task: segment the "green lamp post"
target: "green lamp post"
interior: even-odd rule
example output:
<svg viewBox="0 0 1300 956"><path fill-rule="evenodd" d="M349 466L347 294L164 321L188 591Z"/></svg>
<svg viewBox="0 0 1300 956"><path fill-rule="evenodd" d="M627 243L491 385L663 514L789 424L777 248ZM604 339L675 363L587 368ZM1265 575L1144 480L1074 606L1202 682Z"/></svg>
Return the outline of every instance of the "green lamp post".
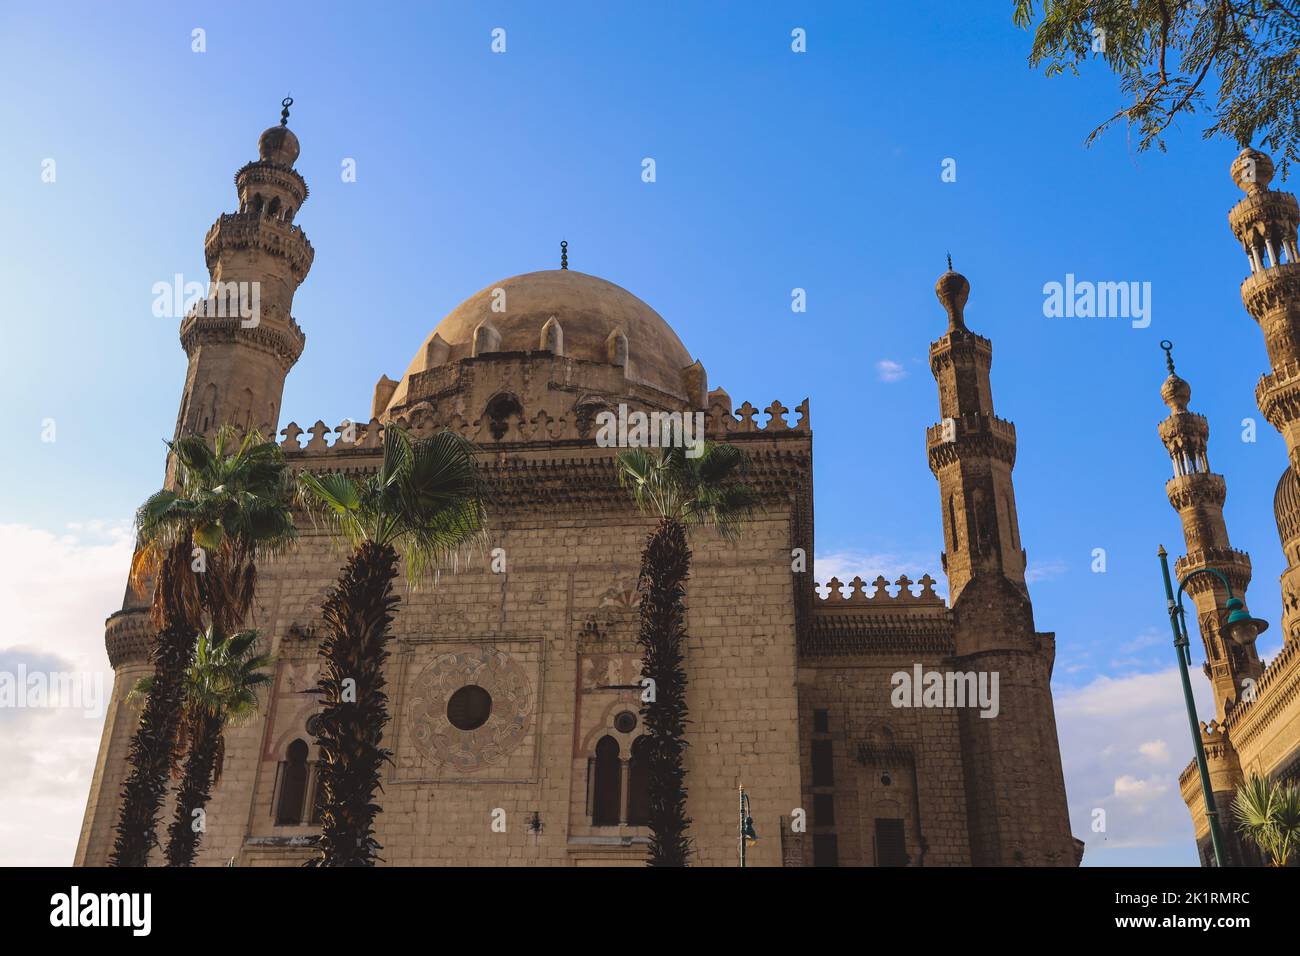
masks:
<svg viewBox="0 0 1300 956"><path fill-rule="evenodd" d="M1164 547L1160 546L1158 551L1166 594L1168 610L1198 768L1216 866L1225 867L1224 844L1211 784L1189 677L1190 649L1183 598L1188 581L1200 574L1211 574L1220 580L1227 592L1225 632L1234 643L1244 646L1251 644L1268 626L1267 622L1250 616L1240 599L1234 596L1232 587L1225 575L1215 569L1203 568L1195 570L1179 581L1176 600Z"/></svg>
<svg viewBox="0 0 1300 956"><path fill-rule="evenodd" d="M749 797L742 784L739 788L740 805L739 824L739 863L741 868L746 868L747 846L757 842L758 838L749 809Z"/></svg>

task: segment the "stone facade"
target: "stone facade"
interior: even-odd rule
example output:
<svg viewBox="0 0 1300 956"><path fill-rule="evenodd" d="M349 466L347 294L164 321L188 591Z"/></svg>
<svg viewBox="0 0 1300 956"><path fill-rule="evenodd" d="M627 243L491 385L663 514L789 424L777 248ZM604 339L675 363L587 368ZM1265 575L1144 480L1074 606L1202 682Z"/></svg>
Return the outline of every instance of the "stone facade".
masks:
<svg viewBox="0 0 1300 956"><path fill-rule="evenodd" d="M730 544L710 530L693 531L688 603L689 747L686 760L694 863L727 867L737 862L737 787L747 790L760 840L748 850L747 865L1074 865L1082 847L1070 834L1050 687L1054 636L1034 630L1011 482L1015 428L993 415L989 375L992 345L963 325L967 280L949 270L936 287L951 324L931 350L943 418L926 442L944 508L951 607L933 591L934 580L831 583L824 597L813 580L812 434L808 407L734 405L653 308L614 284L563 268L508 278L466 300L431 333L400 380L380 377L368 420L279 430L293 468L358 473L377 467L382 429L395 421L418 435L449 427L475 442L491 488L491 549L420 587L401 582L389 664L391 766L386 771L376 834L390 865L639 865L649 833L639 822L637 587L640 551L650 526L618 486L612 449L596 443L600 413L629 410L702 417L706 436L746 450L763 509ZM262 567L252 620L275 654L275 679L256 721L228 730L224 773L212 796L199 858L202 864L297 865L311 854L315 748L312 731L321 603L345 556L305 519L297 548ZM262 135L260 157L237 176L241 211L219 219L206 241L212 277L266 282L261 325L186 316L181 335L190 363L176 432L210 433L220 422L277 429L282 385L305 340L290 312L293 293L311 265L311 246L292 220L308 191L293 167L299 143L284 123ZM145 595L130 593L106 629L116 680L76 860L92 866L107 859L136 711L124 695L149 666ZM894 677L922 670L998 674L998 716L967 706L900 707L892 697ZM467 686L485 691L491 705L481 726L461 730L451 721L452 696Z"/></svg>
<svg viewBox="0 0 1300 956"><path fill-rule="evenodd" d="M1231 820L1235 788L1252 775L1295 781L1300 778L1300 560L1300 296L1300 248L1296 247L1300 208L1292 193L1268 189L1275 169L1270 157L1254 149L1246 149L1233 162L1230 175L1246 196L1229 212L1229 226L1247 255L1250 273L1240 286L1244 306L1263 331L1271 371L1261 377L1255 393L1260 412L1282 434L1290 459L1280 478L1274 500L1275 519L1288 567L1281 576L1284 646L1272 662L1261 661L1253 644L1235 645L1224 633L1227 592L1212 575L1200 575L1188 583L1206 653L1205 671L1214 689L1216 715L1200 727L1229 864L1258 863L1257 851L1241 841ZM1172 411L1160 426L1160 436L1174 463L1174 476L1167 485L1169 500L1181 518L1187 552L1174 566L1180 579L1202 568L1216 569L1230 581L1237 597L1244 598L1252 574L1249 555L1231 547L1222 511L1227 492L1224 477L1208 471L1208 426L1204 418L1188 411L1191 387L1175 374L1172 359L1161 396ZM1201 863L1212 866L1213 855L1200 778L1194 760L1180 775L1181 792L1193 817Z"/></svg>

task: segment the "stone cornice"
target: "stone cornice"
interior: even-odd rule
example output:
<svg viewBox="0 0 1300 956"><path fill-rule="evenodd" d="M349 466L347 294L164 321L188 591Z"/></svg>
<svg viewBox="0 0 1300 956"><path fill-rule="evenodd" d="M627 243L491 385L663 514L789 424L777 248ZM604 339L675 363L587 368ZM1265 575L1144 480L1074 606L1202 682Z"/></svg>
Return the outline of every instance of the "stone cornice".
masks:
<svg viewBox="0 0 1300 956"><path fill-rule="evenodd" d="M1016 431L1013 423L985 413L971 413L952 420L953 424L951 441L946 439L944 423L932 425L925 430L930 471L937 476L941 468L965 457L986 457L1001 461L1013 468L1016 458Z"/></svg>
<svg viewBox="0 0 1300 956"><path fill-rule="evenodd" d="M1221 509L1226 499L1226 481L1220 474L1203 472L1198 474L1175 476L1166 482L1166 493L1172 507L1180 512L1187 508L1200 505L1211 505Z"/></svg>
<svg viewBox="0 0 1300 956"><path fill-rule="evenodd" d="M309 190L305 180L295 169L259 160L248 163L237 171L234 178L237 189L242 189L245 184L258 183L265 183L285 189L296 199L296 207L300 207L309 195Z"/></svg>
<svg viewBox="0 0 1300 956"><path fill-rule="evenodd" d="M197 345L210 344L241 344L274 356L286 372L294 365L305 347L305 335L291 316L287 326L265 320L255 327L245 329L239 317L211 317L192 312L182 322L180 328L180 342L188 356Z"/></svg>
<svg viewBox="0 0 1300 956"><path fill-rule="evenodd" d="M214 270L224 249L256 249L285 259L297 281L301 282L310 270L314 257L314 249L301 228L258 213L222 213L205 237L205 259L209 271Z"/></svg>
<svg viewBox="0 0 1300 956"><path fill-rule="evenodd" d="M1259 322L1271 312L1288 307L1300 307L1300 263L1287 262L1257 271L1246 278L1241 286L1242 305Z"/></svg>
<svg viewBox="0 0 1300 956"><path fill-rule="evenodd" d="M933 607L919 605L879 611L867 609L845 613L823 613L814 605L810 632L800 636L799 653L801 659L862 657L895 657L899 655L923 654L947 657L955 653L951 612L945 606Z"/></svg>

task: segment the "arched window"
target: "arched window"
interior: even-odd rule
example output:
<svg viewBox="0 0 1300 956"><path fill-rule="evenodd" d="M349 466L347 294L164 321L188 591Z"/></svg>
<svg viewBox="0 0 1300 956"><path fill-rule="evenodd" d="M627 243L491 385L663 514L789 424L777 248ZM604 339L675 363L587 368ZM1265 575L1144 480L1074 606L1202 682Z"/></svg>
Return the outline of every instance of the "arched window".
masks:
<svg viewBox="0 0 1300 956"><path fill-rule="evenodd" d="M267 209L267 214L272 217L277 216L280 210L281 204L279 197L274 197L271 201Z"/></svg>
<svg viewBox="0 0 1300 956"><path fill-rule="evenodd" d="M254 195L252 211L257 215L261 215L264 205L264 200L260 193Z"/></svg>
<svg viewBox="0 0 1300 956"><path fill-rule="evenodd" d="M592 796L592 824L596 826L617 826L620 822L621 786L621 762L619 758L620 747L617 741L611 736L603 736L596 746L594 759L590 763L590 784Z"/></svg>
<svg viewBox="0 0 1300 956"><path fill-rule="evenodd" d="M308 751L307 744L301 739L296 739L288 746L286 754L287 759L281 763L280 784L276 810L276 825L297 825L302 821L304 804L307 789L308 771L307 759Z"/></svg>
<svg viewBox="0 0 1300 956"><path fill-rule="evenodd" d="M628 797L627 824L635 826L644 826L649 824L649 750L648 737L644 736L637 737L631 746L628 779Z"/></svg>
<svg viewBox="0 0 1300 956"><path fill-rule="evenodd" d="M518 398L510 393L503 392L497 394L488 402L484 414L488 418L490 431L495 439L499 440L505 436L509 428L509 420L512 416L522 418L523 414L522 406Z"/></svg>
<svg viewBox="0 0 1300 956"><path fill-rule="evenodd" d="M952 549L954 553L960 549L959 536L955 506L955 494L951 494L948 501L949 521L951 529L952 543Z"/></svg>

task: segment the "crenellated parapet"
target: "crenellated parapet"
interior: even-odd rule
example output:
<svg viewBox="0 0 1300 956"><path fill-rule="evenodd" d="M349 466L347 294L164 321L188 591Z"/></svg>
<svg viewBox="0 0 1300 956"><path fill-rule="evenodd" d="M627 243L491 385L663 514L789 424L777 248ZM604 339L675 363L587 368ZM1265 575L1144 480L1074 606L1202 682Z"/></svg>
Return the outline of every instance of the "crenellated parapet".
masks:
<svg viewBox="0 0 1300 956"><path fill-rule="evenodd" d="M560 441L595 445L598 429L595 413L579 408L566 415L551 415L545 408L528 417L511 408L498 415L487 414L469 421L458 414L440 415L431 403L421 403L390 420L419 438L447 429L484 448L505 445L550 445ZM704 438L721 442L747 438L804 437L811 435L807 398L794 409L797 419L789 420L790 409L775 400L761 413L747 401L733 413L724 393L716 391L708 412L703 412ZM318 455L355 450L380 449L385 423L373 417L367 422L345 420L332 428L320 420L306 430L293 421L280 430L282 450L290 454ZM656 410L648 411L651 434L655 434L655 423L673 434L680 434L685 413ZM600 410L616 414L602 405Z"/></svg>
<svg viewBox="0 0 1300 956"><path fill-rule="evenodd" d="M850 592L846 595L843 591L845 584L835 576L826 583L828 590L824 595L820 593L821 584L815 584L814 588L821 602L814 607L819 611L841 608L871 608L888 610L907 605L925 605L944 606L944 599L934 591L935 580L928 573L915 582L903 574L892 584L882 574L868 585L860 576L847 583ZM919 584L922 589L918 592L912 591L912 584ZM896 591L890 592L890 587L895 587ZM874 588L869 594L868 587Z"/></svg>
<svg viewBox="0 0 1300 956"><path fill-rule="evenodd" d="M1221 508L1226 500L1226 482L1222 475L1206 472L1175 476L1166 482L1166 493L1172 507L1179 512L1206 504ZM1195 548L1200 545L1188 545Z"/></svg>
<svg viewBox="0 0 1300 956"><path fill-rule="evenodd" d="M945 466L959 462L964 456L997 460L1012 468L1015 464L1017 449L1016 429L1013 423L985 413L969 413L929 426L926 431L927 457L930 469L936 477Z"/></svg>
<svg viewBox="0 0 1300 956"><path fill-rule="evenodd" d="M314 260L314 250L301 227L264 214L252 211L221 214L206 235L204 243L206 264L210 271L216 269L224 253L250 251L263 253L282 260L287 264L295 281L300 283L308 273Z"/></svg>
<svg viewBox="0 0 1300 956"><path fill-rule="evenodd" d="M1205 568L1213 568L1224 574L1239 593L1244 592L1251 576L1251 560L1248 553L1234 548L1194 548L1174 562L1174 574L1180 581L1193 571ZM1186 588L1187 593L1194 597L1203 594L1210 594L1216 586L1216 581L1212 576L1202 575L1188 582Z"/></svg>

